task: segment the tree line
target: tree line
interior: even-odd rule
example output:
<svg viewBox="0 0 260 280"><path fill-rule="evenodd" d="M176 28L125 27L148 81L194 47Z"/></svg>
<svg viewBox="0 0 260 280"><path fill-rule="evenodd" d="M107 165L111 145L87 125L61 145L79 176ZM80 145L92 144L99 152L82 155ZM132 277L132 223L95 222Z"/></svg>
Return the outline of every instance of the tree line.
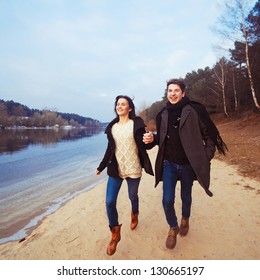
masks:
<svg viewBox="0 0 260 280"><path fill-rule="evenodd" d="M243 0L232 0L225 3L225 8L223 14L218 19L214 31L224 39L232 42L233 47L226 51L228 58L224 55L220 57L213 67L207 67L203 69L194 70L186 75L183 79L187 85L186 93L189 98L200 102L204 104L210 114L222 113L226 116L238 116L244 111L250 111L259 113L260 108L259 104L260 94L260 0L257 1L252 9L245 15L247 2ZM163 107L167 99L166 90L161 100L154 103L148 108L142 111L140 114L148 124L153 123L159 110ZM218 51L222 48L218 46Z"/></svg>
<svg viewBox="0 0 260 280"><path fill-rule="evenodd" d="M31 109L26 106L12 100L8 101L0 100L0 128L21 126L30 127L54 127L52 126L61 127L67 126L78 127L97 128L102 127L102 124L97 120L87 117L85 117L75 114L56 112L55 110L45 109L41 110L35 109Z"/></svg>

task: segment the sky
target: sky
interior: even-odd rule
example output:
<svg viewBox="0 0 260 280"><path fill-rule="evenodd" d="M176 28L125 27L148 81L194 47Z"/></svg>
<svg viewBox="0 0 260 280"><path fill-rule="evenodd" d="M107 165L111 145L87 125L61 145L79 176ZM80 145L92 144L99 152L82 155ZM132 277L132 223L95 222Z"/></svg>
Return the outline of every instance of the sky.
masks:
<svg viewBox="0 0 260 280"><path fill-rule="evenodd" d="M15 101L35 109L48 109L66 113L72 113L106 122L115 117L114 110L114 100L117 95L124 94L133 98L137 111L149 106L153 103L162 99L167 80L174 78L185 78L186 74L215 64L219 56L212 46L218 43L218 38L211 28L216 22L222 11L223 0L127 0L123 1L113 0L0 0L0 99Z"/></svg>

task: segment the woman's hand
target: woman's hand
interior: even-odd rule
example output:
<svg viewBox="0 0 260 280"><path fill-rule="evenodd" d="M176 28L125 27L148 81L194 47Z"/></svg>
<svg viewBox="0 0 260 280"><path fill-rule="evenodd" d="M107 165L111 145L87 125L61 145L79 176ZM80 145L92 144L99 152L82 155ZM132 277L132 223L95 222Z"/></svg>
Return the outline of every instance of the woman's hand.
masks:
<svg viewBox="0 0 260 280"><path fill-rule="evenodd" d="M100 171L96 169L96 175L98 175L102 173Z"/></svg>
<svg viewBox="0 0 260 280"><path fill-rule="evenodd" d="M146 144L152 143L154 140L154 136L152 132L146 132L143 136L143 142Z"/></svg>

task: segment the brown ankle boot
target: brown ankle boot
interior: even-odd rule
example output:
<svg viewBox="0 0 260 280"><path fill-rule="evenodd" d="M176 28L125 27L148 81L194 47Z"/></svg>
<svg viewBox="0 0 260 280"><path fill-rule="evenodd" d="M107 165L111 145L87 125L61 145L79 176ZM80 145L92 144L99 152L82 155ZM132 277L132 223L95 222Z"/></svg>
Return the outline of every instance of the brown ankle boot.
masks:
<svg viewBox="0 0 260 280"><path fill-rule="evenodd" d="M107 253L108 255L112 255L116 252L116 248L118 243L121 239L120 231L121 229L122 224L121 224L117 226L116 226L111 229L112 237L112 238L107 248Z"/></svg>
<svg viewBox="0 0 260 280"><path fill-rule="evenodd" d="M174 248L176 245L177 240L177 236L179 232L179 227L177 226L175 227L171 227L168 233L168 235L166 241L166 247L169 249L174 249Z"/></svg>
<svg viewBox="0 0 260 280"><path fill-rule="evenodd" d="M139 213L138 211L135 215L132 210L131 215L131 222L130 227L133 231L137 226L138 222L138 217Z"/></svg>
<svg viewBox="0 0 260 280"><path fill-rule="evenodd" d="M183 216L181 220L180 231L180 235L182 236L186 236L189 230L189 218L185 218Z"/></svg>

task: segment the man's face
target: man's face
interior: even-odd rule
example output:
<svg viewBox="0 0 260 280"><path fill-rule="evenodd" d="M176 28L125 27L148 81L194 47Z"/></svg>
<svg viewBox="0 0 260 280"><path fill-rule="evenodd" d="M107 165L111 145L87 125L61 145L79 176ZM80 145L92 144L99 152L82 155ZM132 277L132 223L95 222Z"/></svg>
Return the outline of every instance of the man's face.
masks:
<svg viewBox="0 0 260 280"><path fill-rule="evenodd" d="M183 93L179 85L175 84L171 84L168 86L167 95L168 100L171 104L175 104L179 102L184 97L185 93L184 91Z"/></svg>

